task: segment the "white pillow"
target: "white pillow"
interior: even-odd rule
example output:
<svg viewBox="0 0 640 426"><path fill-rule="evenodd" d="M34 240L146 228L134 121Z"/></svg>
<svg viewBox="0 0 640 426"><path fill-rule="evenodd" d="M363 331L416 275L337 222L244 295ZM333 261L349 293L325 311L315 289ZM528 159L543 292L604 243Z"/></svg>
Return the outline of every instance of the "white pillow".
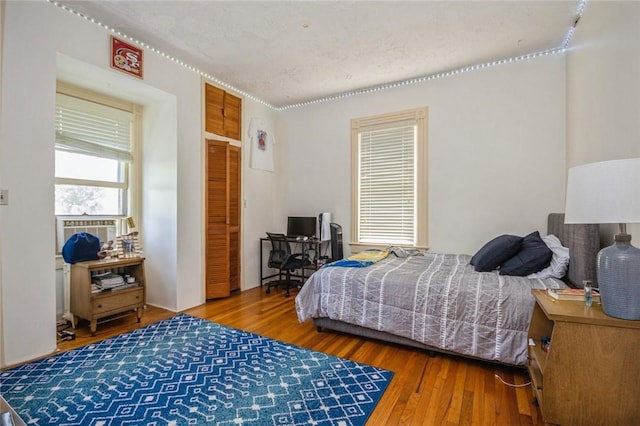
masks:
<svg viewBox="0 0 640 426"><path fill-rule="evenodd" d="M552 252L552 258L549 266L542 270L527 276L527 278L533 279L554 278L563 278L566 274L570 257L569 250L568 248L562 246L561 242L555 235L550 234L541 238Z"/></svg>

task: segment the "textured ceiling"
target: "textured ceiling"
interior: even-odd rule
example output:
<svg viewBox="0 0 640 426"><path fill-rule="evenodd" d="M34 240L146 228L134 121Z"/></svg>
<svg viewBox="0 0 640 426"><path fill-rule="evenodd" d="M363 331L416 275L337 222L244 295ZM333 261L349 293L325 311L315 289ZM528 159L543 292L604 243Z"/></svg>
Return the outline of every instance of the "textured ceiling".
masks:
<svg viewBox="0 0 640 426"><path fill-rule="evenodd" d="M276 107L294 104L346 92L446 71L467 66L560 47L576 17L579 1L301 1L148 1L60 0L59 3L162 51Z"/></svg>

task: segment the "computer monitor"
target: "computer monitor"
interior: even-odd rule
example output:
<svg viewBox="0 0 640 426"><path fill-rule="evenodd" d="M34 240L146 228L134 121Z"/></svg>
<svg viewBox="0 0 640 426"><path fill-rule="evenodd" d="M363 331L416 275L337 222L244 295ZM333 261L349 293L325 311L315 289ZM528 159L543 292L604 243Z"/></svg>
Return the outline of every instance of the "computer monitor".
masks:
<svg viewBox="0 0 640 426"><path fill-rule="evenodd" d="M288 217L287 228L287 237L297 237L301 236L312 237L316 234L317 219L314 215L314 217Z"/></svg>

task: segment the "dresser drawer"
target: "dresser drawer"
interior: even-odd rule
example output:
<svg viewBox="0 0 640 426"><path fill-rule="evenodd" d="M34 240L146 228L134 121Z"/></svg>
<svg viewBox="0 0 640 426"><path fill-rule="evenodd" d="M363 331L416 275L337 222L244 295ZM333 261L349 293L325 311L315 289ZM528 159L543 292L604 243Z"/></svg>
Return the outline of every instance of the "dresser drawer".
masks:
<svg viewBox="0 0 640 426"><path fill-rule="evenodd" d="M95 297L92 302L93 314L96 315L116 310L122 311L124 310L131 309L144 303L143 287L116 291L109 294L102 294L98 297Z"/></svg>

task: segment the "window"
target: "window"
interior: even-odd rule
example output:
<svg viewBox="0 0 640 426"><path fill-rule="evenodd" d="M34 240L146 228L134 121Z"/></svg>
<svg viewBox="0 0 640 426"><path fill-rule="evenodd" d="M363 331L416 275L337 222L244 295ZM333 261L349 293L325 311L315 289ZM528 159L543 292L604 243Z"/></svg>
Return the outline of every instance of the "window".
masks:
<svg viewBox="0 0 640 426"><path fill-rule="evenodd" d="M358 246L403 245L427 248L427 123L427 108L421 108L407 111L352 120L352 184L353 188L352 223L352 245Z"/></svg>
<svg viewBox="0 0 640 426"><path fill-rule="evenodd" d="M91 215L132 216L135 210L135 175L131 173L135 168L135 153L139 111L135 105L61 83L58 83L58 91L56 101L55 187L55 215Z"/></svg>

